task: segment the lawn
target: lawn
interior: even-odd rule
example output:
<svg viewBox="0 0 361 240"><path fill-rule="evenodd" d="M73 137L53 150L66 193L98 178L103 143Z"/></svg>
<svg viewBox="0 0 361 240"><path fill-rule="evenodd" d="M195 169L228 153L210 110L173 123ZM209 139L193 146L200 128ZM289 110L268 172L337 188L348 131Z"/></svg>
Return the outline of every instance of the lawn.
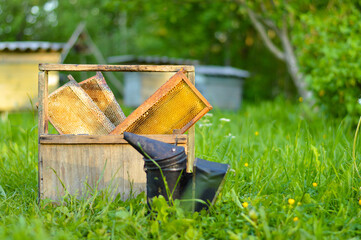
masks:
<svg viewBox="0 0 361 240"><path fill-rule="evenodd" d="M272 102L265 102L258 104L245 103L240 112L230 112L213 110L197 123L196 134L196 156L205 159L230 164L231 170L227 177L225 186L214 207L208 212L192 213L183 211L178 202L173 206L168 206L163 197L154 200L153 212L148 211L144 193L123 203L118 196L110 200L108 192L95 190L89 193L87 198L77 199L72 196L65 196L61 205L52 205L44 201L39 208L37 204L37 119L34 113L19 113L3 115L0 124L0 239L72 239L76 238L117 239L248 239L260 238L271 239L296 239L329 238L340 239L358 237L361 233L361 187L359 142L353 147L356 128L352 119L334 119L310 110L304 103L292 102L279 99Z"/></svg>

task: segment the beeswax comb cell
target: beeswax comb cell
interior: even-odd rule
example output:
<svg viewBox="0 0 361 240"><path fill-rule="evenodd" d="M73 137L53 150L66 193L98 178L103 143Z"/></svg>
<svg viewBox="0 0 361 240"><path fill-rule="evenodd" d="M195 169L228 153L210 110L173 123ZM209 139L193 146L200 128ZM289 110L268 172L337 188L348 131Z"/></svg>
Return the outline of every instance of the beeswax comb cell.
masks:
<svg viewBox="0 0 361 240"><path fill-rule="evenodd" d="M95 103L99 108L112 123L116 126L118 125L126 118L121 108L117 102L115 97L111 90L107 84L104 77L101 72L97 72L96 75L79 83L79 84ZM71 75L67 75L70 80L75 80Z"/></svg>
<svg viewBox="0 0 361 240"><path fill-rule="evenodd" d="M115 127L99 108L97 106L88 95L80 86L77 82L72 80L58 89L48 96L48 107L49 119L52 124L60 134L81 134L98 135L109 134Z"/></svg>
<svg viewBox="0 0 361 240"><path fill-rule="evenodd" d="M174 75L149 98L133 112L119 125L110 134L121 134L126 131L137 134L172 134L174 130L179 130L180 133L184 133L197 121L212 108L212 107L189 80L181 70Z"/></svg>

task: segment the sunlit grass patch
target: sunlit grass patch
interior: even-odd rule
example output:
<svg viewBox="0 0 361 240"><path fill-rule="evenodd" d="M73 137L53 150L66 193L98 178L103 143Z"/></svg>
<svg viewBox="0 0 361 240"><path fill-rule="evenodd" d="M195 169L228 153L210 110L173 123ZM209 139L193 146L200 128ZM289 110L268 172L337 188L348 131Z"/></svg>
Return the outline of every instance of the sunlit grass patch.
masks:
<svg viewBox="0 0 361 240"><path fill-rule="evenodd" d="M237 112L214 110L203 117L196 125L196 156L208 160L230 164L231 168L227 177L225 186L214 206L209 212L192 213L184 211L177 201L170 207L162 196L155 200L153 211L147 208L145 193L123 202L119 196L109 197L111 190L89 189L86 197L66 195L59 205L44 201L40 207L37 204L37 120L33 113L10 114L0 121L0 239L8 238L57 239L86 238L111 238L144 239L148 238L219 239L229 238L240 239L253 237L266 238L346 238L357 237L361 232L361 180L358 176L354 163L360 169L360 142L356 141L355 162L352 154L355 126L347 119L339 120L326 117L311 111L303 104L294 104L281 100L254 105L245 103L241 111Z"/></svg>

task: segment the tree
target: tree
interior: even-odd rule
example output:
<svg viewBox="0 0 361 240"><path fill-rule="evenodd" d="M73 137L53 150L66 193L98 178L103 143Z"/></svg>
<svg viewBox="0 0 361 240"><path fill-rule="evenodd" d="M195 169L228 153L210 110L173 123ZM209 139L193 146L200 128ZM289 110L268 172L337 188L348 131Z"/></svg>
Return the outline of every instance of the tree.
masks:
<svg viewBox="0 0 361 240"><path fill-rule="evenodd" d="M356 122L361 114L361 106L360 102L361 94L361 58L358 56L361 51L361 25L359 20L361 19L361 4L356 1L329 1L326 6L322 5L314 5L310 6L309 11L298 15L298 21L303 24L298 24L294 30L294 45L303 46L296 50L302 71L313 93L316 104L328 114L340 117L351 116Z"/></svg>
<svg viewBox="0 0 361 240"><path fill-rule="evenodd" d="M1 41L19 41L32 40L34 33L38 31L42 28L46 28L50 24L52 24L52 20L47 17L49 12L53 11L50 4L43 0L24 0L26 1L18 0L8 1L4 0L0 0L0 37Z"/></svg>
<svg viewBox="0 0 361 240"><path fill-rule="evenodd" d="M250 22L243 14L238 2L219 0L208 1L194 0L181 1L177 0L168 1L158 0L106 0L102 1L92 0L16 0L10 1L0 0L0 14L0 24L0 41L28 40L33 41L38 40L45 41L66 42L70 37L80 22L86 22L89 35L104 57L127 54L140 55L155 55L179 58L198 59L202 64L221 65L228 65L245 69L254 73L251 81L246 81L247 87L246 96L252 99L272 98L279 92L288 92L293 91L293 87L283 83L288 82L283 66L280 61L273 61L273 57L267 52L265 54L263 47ZM86 51L77 52L71 51L66 60L67 63L98 63L99 61ZM18 23L23 21L27 19L25 28L21 28ZM23 14L24 5L25 3L29 5L28 10ZM22 38L16 38L17 34L22 32ZM1 30L6 28L12 31L6 32Z"/></svg>
<svg viewBox="0 0 361 240"><path fill-rule="evenodd" d="M241 5L245 8L248 15L254 27L258 32L265 45L276 58L285 62L288 71L297 89L300 96L305 99L309 99L311 96L311 92L307 89L307 85L304 76L300 71L297 59L292 42L289 35L290 29L292 26L293 14L291 10L295 7L285 1L278 2L271 0L267 2L261 0L259 1L245 2L244 0L240 0ZM271 38L271 36L277 36L279 47ZM257 14L254 9L260 9ZM302 5L297 3L299 8Z"/></svg>

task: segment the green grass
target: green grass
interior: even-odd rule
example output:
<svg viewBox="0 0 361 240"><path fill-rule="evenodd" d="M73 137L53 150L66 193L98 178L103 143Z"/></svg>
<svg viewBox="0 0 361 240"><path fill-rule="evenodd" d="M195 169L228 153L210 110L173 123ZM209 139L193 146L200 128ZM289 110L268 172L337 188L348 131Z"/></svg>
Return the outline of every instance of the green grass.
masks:
<svg viewBox="0 0 361 240"><path fill-rule="evenodd" d="M149 215L144 193L123 203L119 197L109 200L107 191L93 190L87 198L77 199L72 196L66 196L60 206L44 203L40 209L37 204L37 119L32 113L10 114L0 119L0 239L71 239L75 238L118 239L177 239L251 239L255 238L276 239L296 239L329 238L340 239L358 237L361 233L361 214L359 200L361 196L361 181L352 159L353 141L356 128L349 119L340 120L328 118L310 111L305 105L277 100L273 102L265 102L257 105L245 104L239 113L214 110L197 123L196 136L196 156L204 159L231 164L232 169L227 178L226 184L215 205L209 212L191 213L183 211L176 200L175 206L168 206L163 198L154 200L153 211ZM360 170L360 143L356 143L356 165ZM294 199L294 204L289 204L289 199Z"/></svg>

